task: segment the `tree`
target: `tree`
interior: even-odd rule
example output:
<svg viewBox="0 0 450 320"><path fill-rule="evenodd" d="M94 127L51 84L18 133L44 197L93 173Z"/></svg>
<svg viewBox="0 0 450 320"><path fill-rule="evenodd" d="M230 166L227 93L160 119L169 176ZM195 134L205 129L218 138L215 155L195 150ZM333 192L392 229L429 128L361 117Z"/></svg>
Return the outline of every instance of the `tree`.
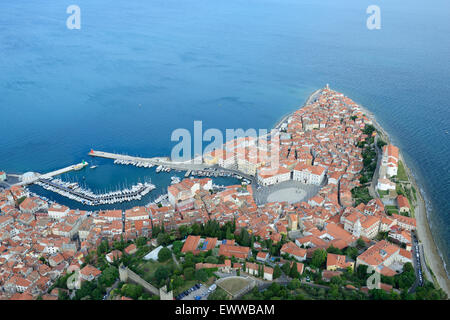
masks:
<svg viewBox="0 0 450 320"><path fill-rule="evenodd" d="M300 275L297 269L297 264L298 263L294 262L291 267L289 274L290 277L293 278L299 278L300 276Z"/></svg>
<svg viewBox="0 0 450 320"><path fill-rule="evenodd" d="M184 239L189 233L189 228L187 226L183 225L178 228L178 232L180 236L181 239Z"/></svg>
<svg viewBox="0 0 450 320"><path fill-rule="evenodd" d="M195 264L194 260L194 256L192 252L187 252L185 256L185 259L183 264L183 268L185 269L190 267L193 268Z"/></svg>
<svg viewBox="0 0 450 320"><path fill-rule="evenodd" d="M185 280L192 280L194 278L194 274L195 272L194 268L191 267L184 269L183 275L184 273Z"/></svg>
<svg viewBox="0 0 450 320"><path fill-rule="evenodd" d="M333 276L330 280L331 283L337 285L337 286L341 286L343 283L342 279L338 276Z"/></svg>
<svg viewBox="0 0 450 320"><path fill-rule="evenodd" d="M338 286L334 284L332 284L328 293L329 300L330 299L331 299L335 300L340 298L340 294Z"/></svg>
<svg viewBox="0 0 450 320"><path fill-rule="evenodd" d="M278 266L280 265L276 265L274 268L273 275L273 279L279 278L282 274L282 271L280 267Z"/></svg>
<svg viewBox="0 0 450 320"><path fill-rule="evenodd" d="M326 260L327 256L327 251L323 249L316 249L313 254L311 263L314 267L318 268L322 267Z"/></svg>
<svg viewBox="0 0 450 320"><path fill-rule="evenodd" d="M157 237L157 241L159 245L167 246L170 242L170 236L169 234L164 232L160 232Z"/></svg>
<svg viewBox="0 0 450 320"><path fill-rule="evenodd" d="M239 235L239 242L242 246L246 246L246 247L250 246L250 236L247 230L243 228L241 228L241 231Z"/></svg>
<svg viewBox="0 0 450 320"><path fill-rule="evenodd" d="M365 243L363 239L361 237L359 238L358 238L357 242L357 246L361 248L364 247L365 247Z"/></svg>
<svg viewBox="0 0 450 320"><path fill-rule="evenodd" d="M121 291L122 296L130 297L131 298L136 300L142 295L143 291L143 287L139 285L136 285L127 283L122 286Z"/></svg>
<svg viewBox="0 0 450 320"><path fill-rule="evenodd" d="M383 147L383 146L387 145L387 143L381 139L379 138L378 137L377 144L378 148L382 149Z"/></svg>
<svg viewBox="0 0 450 320"><path fill-rule="evenodd" d="M178 275L176 276L172 279L172 286L174 289L180 287L184 284L184 281L182 277Z"/></svg>
<svg viewBox="0 0 450 320"><path fill-rule="evenodd" d="M97 287L98 288L96 288L92 291L90 295L93 300L102 300L103 296L102 290L101 289Z"/></svg>
<svg viewBox="0 0 450 320"><path fill-rule="evenodd" d="M217 258L213 256L208 256L207 258L206 256L205 262L208 263L217 264L218 262L218 258Z"/></svg>
<svg viewBox="0 0 450 320"><path fill-rule="evenodd" d="M164 262L168 260L172 257L172 254L171 250L165 247L158 252L158 261L160 262Z"/></svg>
<svg viewBox="0 0 450 320"><path fill-rule="evenodd" d="M152 236L153 238L157 238L157 237L161 231L161 227L159 225L155 225L154 227L153 225L152 232Z"/></svg>
<svg viewBox="0 0 450 320"><path fill-rule="evenodd" d="M179 241L179 240L175 241L174 241L172 245L172 250L175 254L180 253L183 246L183 242Z"/></svg>
<svg viewBox="0 0 450 320"><path fill-rule="evenodd" d="M69 295L68 295L66 290L58 290L58 300L70 300L70 299Z"/></svg>
<svg viewBox="0 0 450 320"><path fill-rule="evenodd" d="M98 284L104 287L109 287L115 282L119 275L118 269L114 266L110 266L106 268L106 269L102 271L102 273L98 279Z"/></svg>
<svg viewBox="0 0 450 320"><path fill-rule="evenodd" d="M367 273L368 267L369 266L361 264L357 267L356 272L357 278L361 280L361 283L365 283L367 279L367 278L371 275Z"/></svg>
<svg viewBox="0 0 450 320"><path fill-rule="evenodd" d="M301 283L299 279L294 279L289 282L288 287L290 290L294 290L299 288L301 287Z"/></svg>
<svg viewBox="0 0 450 320"><path fill-rule="evenodd" d="M231 227L229 225L226 230L226 236L225 234L226 239L231 240L235 237L234 236L231 231Z"/></svg>
<svg viewBox="0 0 450 320"><path fill-rule="evenodd" d="M405 290L405 289L409 289L414 283L416 279L416 275L414 269L414 268L411 263L407 262L409 263L404 264L402 273L394 276L395 283L396 283L398 288Z"/></svg>
<svg viewBox="0 0 450 320"><path fill-rule="evenodd" d="M107 240L103 240L97 248L97 255L99 256L109 251L109 245Z"/></svg>
<svg viewBox="0 0 450 320"><path fill-rule="evenodd" d="M136 239L136 245L137 247L141 247L147 244L147 238L143 237L140 237Z"/></svg>
<svg viewBox="0 0 450 320"><path fill-rule="evenodd" d="M199 235L201 232L201 226L197 223L196 223L192 225L192 234L195 235Z"/></svg>
<svg viewBox="0 0 450 320"><path fill-rule="evenodd" d="M375 127L373 125L367 124L366 124L363 130L363 133L368 135L370 136L373 132L374 130L375 132Z"/></svg>
<svg viewBox="0 0 450 320"><path fill-rule="evenodd" d="M347 247L345 251L345 255L349 257L353 260L357 260L356 259L358 255L358 249L354 247Z"/></svg>
<svg viewBox="0 0 450 320"><path fill-rule="evenodd" d="M165 266L159 266L156 270L154 276L158 283L160 283L168 278L170 273L168 268Z"/></svg>
<svg viewBox="0 0 450 320"><path fill-rule="evenodd" d="M289 275L290 269L290 265L287 261L285 264L283 264L281 268L283 272L287 275Z"/></svg>
<svg viewBox="0 0 450 320"><path fill-rule="evenodd" d="M208 274L206 270L204 269L200 269L195 271L195 279L200 281L205 282L208 280Z"/></svg>
<svg viewBox="0 0 450 320"><path fill-rule="evenodd" d="M83 282L82 283L80 289L77 290L75 296L76 299L79 300L90 295L91 293L95 288L96 287L94 283L90 281L85 281Z"/></svg>
<svg viewBox="0 0 450 320"><path fill-rule="evenodd" d="M332 245L330 245L327 249L326 251L329 253L337 254L342 255L342 251L341 250L337 248Z"/></svg>

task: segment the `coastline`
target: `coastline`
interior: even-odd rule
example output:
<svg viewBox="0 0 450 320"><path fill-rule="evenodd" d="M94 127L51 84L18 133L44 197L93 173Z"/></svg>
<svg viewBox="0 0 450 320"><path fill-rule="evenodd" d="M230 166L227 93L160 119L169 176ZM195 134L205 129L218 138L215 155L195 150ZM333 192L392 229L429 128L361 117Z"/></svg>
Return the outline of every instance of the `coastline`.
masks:
<svg viewBox="0 0 450 320"><path fill-rule="evenodd" d="M402 162L411 185L416 189L417 199L417 203L415 209L415 217L417 225L416 231L419 241L423 247L423 253L425 257L425 263L422 267L431 269L432 274L430 277L428 270L424 270L430 281L436 284L436 282L443 291L450 297L450 281L447 274L444 261L434 240L431 228L428 220L426 203L422 194L423 189L419 187L415 178L400 151L399 157ZM387 143L391 143L391 139L389 135L376 120L375 115L359 104L358 105L368 118L372 120L374 127L380 131Z"/></svg>
<svg viewBox="0 0 450 320"><path fill-rule="evenodd" d="M279 129L279 128L281 125L283 123L298 110L304 107L310 103L312 98L320 92L323 88L321 88L314 91L314 92L310 94L303 105L299 108L295 109L295 110L290 112L285 115L279 120L277 121L273 127L275 129Z"/></svg>

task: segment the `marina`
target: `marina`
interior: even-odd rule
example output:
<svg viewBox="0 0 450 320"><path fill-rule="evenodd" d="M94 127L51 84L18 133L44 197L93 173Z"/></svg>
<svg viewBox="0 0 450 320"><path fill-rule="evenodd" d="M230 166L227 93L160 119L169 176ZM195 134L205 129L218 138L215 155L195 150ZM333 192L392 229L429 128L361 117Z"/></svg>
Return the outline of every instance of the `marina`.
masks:
<svg viewBox="0 0 450 320"><path fill-rule="evenodd" d="M123 189L101 194L94 193L90 190L82 188L77 183L65 182L60 179L49 179L41 178L34 183L45 189L59 194L67 198L81 203L85 205L91 206L120 203L136 200L140 200L151 191L157 187L149 182L139 183L128 188Z"/></svg>
<svg viewBox="0 0 450 320"><path fill-rule="evenodd" d="M110 159L114 159L114 164L123 165L130 165L145 168L152 168L156 166L155 173L166 172L171 172L172 170L181 171L186 171L184 177L186 178L190 176L205 177L231 177L239 179L248 184L255 183L254 177L244 174L236 170L220 167L216 165L196 164L189 161L181 163L182 162L173 162L168 159L163 157L147 158L136 157L111 153L100 151L94 151L92 148L88 155L95 157L100 157Z"/></svg>

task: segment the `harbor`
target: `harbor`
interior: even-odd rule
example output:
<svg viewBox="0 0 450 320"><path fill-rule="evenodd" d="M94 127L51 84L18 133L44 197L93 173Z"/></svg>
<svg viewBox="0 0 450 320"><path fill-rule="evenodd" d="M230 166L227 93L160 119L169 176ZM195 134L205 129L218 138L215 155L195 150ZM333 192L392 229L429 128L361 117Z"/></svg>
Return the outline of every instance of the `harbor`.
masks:
<svg viewBox="0 0 450 320"><path fill-rule="evenodd" d="M157 187L150 183L139 183L131 187L102 194L98 194L81 187L76 183L65 182L60 179L47 179L41 178L34 183L45 189L59 194L69 199L82 203L83 205L94 206L106 204L110 204L121 203L140 199L151 191Z"/></svg>
<svg viewBox="0 0 450 320"><path fill-rule="evenodd" d="M141 168L153 168L156 166L155 173L166 172L170 172L174 170L178 172L185 171L184 177L187 178L190 176L201 177L230 177L238 179L247 184L256 183L256 179L252 175L247 175L237 170L224 168L217 165L195 164L191 162L174 162L167 158L160 157L152 158L144 158L98 151L91 150L88 155L95 157L100 157L110 159L114 159L113 163L117 165L133 166Z"/></svg>
<svg viewBox="0 0 450 320"><path fill-rule="evenodd" d="M248 182L248 180L238 179L236 174L221 172L214 168L209 168L205 170L182 170L165 168L165 170L156 170L158 166L147 165L134 161L125 161L121 160L113 161L109 158L90 159L89 164L85 166L80 170L56 170L52 172L63 172L59 175L48 178L43 174L36 177L25 185L29 191L50 203L54 202L62 204L71 208L90 211L116 209L126 210L136 206L147 206L153 204L167 205L167 187L180 182L187 177L204 177L208 176L214 179L213 184L218 189L222 189L228 185L234 185ZM118 190L129 189L149 181L154 187L148 192L122 195L116 194ZM22 175L18 174L16 180L20 182ZM81 191L81 195L77 193Z"/></svg>

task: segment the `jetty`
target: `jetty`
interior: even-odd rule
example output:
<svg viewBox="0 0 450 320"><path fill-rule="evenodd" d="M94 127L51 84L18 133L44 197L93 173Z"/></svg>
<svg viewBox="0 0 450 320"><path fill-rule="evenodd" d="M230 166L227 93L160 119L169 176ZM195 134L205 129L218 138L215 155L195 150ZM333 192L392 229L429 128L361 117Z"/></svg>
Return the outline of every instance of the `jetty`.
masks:
<svg viewBox="0 0 450 320"><path fill-rule="evenodd" d="M76 164L44 174L36 173L27 173L21 176L20 175L21 180L22 181L14 185L21 186L32 184L36 182L40 179L51 179L56 176L72 171L76 170L80 170L87 166L88 162L84 161L82 163Z"/></svg>
<svg viewBox="0 0 450 320"><path fill-rule="evenodd" d="M91 150L88 154L89 156L96 157L111 159L115 160L115 164L122 164L129 165L129 164L140 167L144 167L161 166L160 168L173 169L185 171L190 170L203 170L211 167L211 165L201 164L195 163L191 160L183 162L177 161L173 161L168 157L156 157L148 158L118 154L95 150L91 149Z"/></svg>

